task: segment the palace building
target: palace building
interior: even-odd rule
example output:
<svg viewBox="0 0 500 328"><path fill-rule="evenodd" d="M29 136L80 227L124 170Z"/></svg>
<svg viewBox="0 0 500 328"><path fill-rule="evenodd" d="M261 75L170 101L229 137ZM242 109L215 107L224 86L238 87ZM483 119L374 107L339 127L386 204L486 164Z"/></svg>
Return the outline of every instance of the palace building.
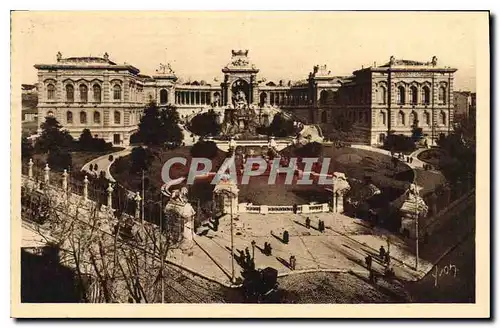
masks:
<svg viewBox="0 0 500 328"><path fill-rule="evenodd" d="M90 129L92 134L118 145L128 145L130 137L137 129L143 110L147 103L154 101L160 106L175 106L183 119L187 120L204 109L230 106L234 95L240 95L253 108L280 108L307 124L318 124L326 128L341 114L354 122L355 142L375 145L382 143L388 133L410 135L414 126L422 127L424 134L435 139L441 134L449 133L453 120L453 80L456 69L438 66L436 56L429 62L390 59L386 65L369 67L354 71L352 76L336 76L323 65L314 66L306 79L298 81L269 81L260 77L258 68L249 61L248 50L233 50L230 62L222 68L222 80L213 82L197 81L182 82L169 64L162 65L153 76L142 75L135 66L112 62L106 52L103 57L76 57L64 58L58 52L56 63L34 65L38 72L38 126L42 123L46 116L54 116L77 139L84 128ZM262 121L269 124L269 119Z"/></svg>

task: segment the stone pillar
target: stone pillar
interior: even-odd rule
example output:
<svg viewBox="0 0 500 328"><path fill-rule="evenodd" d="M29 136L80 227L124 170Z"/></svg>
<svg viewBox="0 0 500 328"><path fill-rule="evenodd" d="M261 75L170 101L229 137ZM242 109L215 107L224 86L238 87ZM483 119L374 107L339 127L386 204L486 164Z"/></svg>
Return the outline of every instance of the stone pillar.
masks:
<svg viewBox="0 0 500 328"><path fill-rule="evenodd" d="M140 211L141 197L139 192L136 192L135 198L134 199L136 203L135 214L135 219L139 219L140 217Z"/></svg>
<svg viewBox="0 0 500 328"><path fill-rule="evenodd" d="M109 184L107 190L107 205L111 210L112 208L112 194L114 189L113 188L111 184Z"/></svg>
<svg viewBox="0 0 500 328"><path fill-rule="evenodd" d="M63 174L62 185L62 189L65 191L67 191L68 185L68 174L66 169L65 168L63 172L62 176Z"/></svg>
<svg viewBox="0 0 500 328"><path fill-rule="evenodd" d="M344 211L344 209L343 204L344 206L343 200L343 196L344 196L342 192L338 192L337 194L336 211L338 213L343 213Z"/></svg>
<svg viewBox="0 0 500 328"><path fill-rule="evenodd" d="M87 175L85 175L83 182L83 197L84 201L87 201L88 199L88 187L89 181Z"/></svg>
<svg viewBox="0 0 500 328"><path fill-rule="evenodd" d="M50 169L47 163L44 169L44 183L47 185L49 185L50 181Z"/></svg>
<svg viewBox="0 0 500 328"><path fill-rule="evenodd" d="M28 178L31 179L33 178L33 166L34 164L31 158L30 159L28 163Z"/></svg>

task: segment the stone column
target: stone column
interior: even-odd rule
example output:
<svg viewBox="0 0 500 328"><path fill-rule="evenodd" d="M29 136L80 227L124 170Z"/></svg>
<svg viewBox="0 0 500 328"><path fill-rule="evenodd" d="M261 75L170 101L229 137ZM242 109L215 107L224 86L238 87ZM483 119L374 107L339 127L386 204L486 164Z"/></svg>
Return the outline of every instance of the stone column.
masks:
<svg viewBox="0 0 500 328"><path fill-rule="evenodd" d="M87 201L88 199L88 187L89 181L87 175L85 175L83 182L83 197L84 201Z"/></svg>
<svg viewBox="0 0 500 328"><path fill-rule="evenodd" d="M113 188L111 184L109 184L107 190L108 195L107 196L107 204L108 208L112 209L112 194L114 189Z"/></svg>
<svg viewBox="0 0 500 328"><path fill-rule="evenodd" d="M31 179L33 178L33 166L34 164L31 158L30 159L28 163L28 178Z"/></svg>
<svg viewBox="0 0 500 328"><path fill-rule="evenodd" d="M67 191L68 185L68 174L66 169L65 168L63 172L62 176L63 174L62 185L62 189L65 191Z"/></svg>
<svg viewBox="0 0 500 328"><path fill-rule="evenodd" d="M47 163L44 169L44 183L47 185L49 185L50 181L50 169Z"/></svg>
<svg viewBox="0 0 500 328"><path fill-rule="evenodd" d="M140 211L141 197L139 192L136 192L135 198L134 199L136 203L135 214L135 219L139 219L140 217Z"/></svg>

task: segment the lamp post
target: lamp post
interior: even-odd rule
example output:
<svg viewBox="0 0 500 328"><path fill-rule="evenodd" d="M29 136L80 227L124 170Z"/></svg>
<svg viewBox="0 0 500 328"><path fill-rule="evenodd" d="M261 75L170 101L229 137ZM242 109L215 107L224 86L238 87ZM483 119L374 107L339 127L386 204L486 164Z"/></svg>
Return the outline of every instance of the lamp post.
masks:
<svg viewBox="0 0 500 328"><path fill-rule="evenodd" d="M252 246L252 259L255 260L254 253L255 255L255 247L256 243L255 240L252 240L251 244Z"/></svg>
<svg viewBox="0 0 500 328"><path fill-rule="evenodd" d="M419 258L419 221L418 200L418 194L419 196L418 188L416 182L417 173L415 169L414 172L414 176L415 196L415 225L416 233L415 231L416 237L416 249L415 264L415 268L416 272L418 270Z"/></svg>

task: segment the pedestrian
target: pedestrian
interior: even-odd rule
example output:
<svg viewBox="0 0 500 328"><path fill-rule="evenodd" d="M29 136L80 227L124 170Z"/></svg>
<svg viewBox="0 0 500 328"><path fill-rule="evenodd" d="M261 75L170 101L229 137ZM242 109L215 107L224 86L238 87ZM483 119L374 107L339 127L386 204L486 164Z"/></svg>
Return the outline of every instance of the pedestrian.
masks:
<svg viewBox="0 0 500 328"><path fill-rule="evenodd" d="M386 252L385 248L382 245L379 250L379 256L381 260L385 260L385 256Z"/></svg>
<svg viewBox="0 0 500 328"><path fill-rule="evenodd" d="M388 252L386 252L385 257L385 262L388 266L390 263L390 253Z"/></svg>
<svg viewBox="0 0 500 328"><path fill-rule="evenodd" d="M306 224L306 228L309 229L310 227L310 223L311 221L309 217L307 217L305 222Z"/></svg>
<svg viewBox="0 0 500 328"><path fill-rule="evenodd" d="M290 256L289 265L290 263L290 268L291 270L295 270L295 265L296 263L295 256L291 255L293 256Z"/></svg>
<svg viewBox="0 0 500 328"><path fill-rule="evenodd" d="M372 262L372 258L369 254L365 259L365 262L367 266L368 270L372 271L371 270Z"/></svg>

